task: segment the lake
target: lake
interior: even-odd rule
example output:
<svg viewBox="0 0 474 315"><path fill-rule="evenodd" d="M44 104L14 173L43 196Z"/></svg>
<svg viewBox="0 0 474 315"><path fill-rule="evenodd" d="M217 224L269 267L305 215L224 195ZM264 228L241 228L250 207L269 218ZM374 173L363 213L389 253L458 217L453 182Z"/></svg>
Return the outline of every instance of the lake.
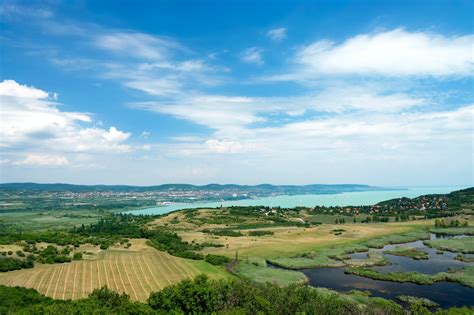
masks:
<svg viewBox="0 0 474 315"><path fill-rule="evenodd" d="M200 203L175 204L164 206L153 207L140 210L128 211L126 213L141 215L154 215L163 214L182 209L197 208L214 208L222 206L226 207L231 206L266 206L273 207L292 208L300 206L309 207L318 206L347 206L351 205L355 206L372 205L385 200L396 198L407 197L411 198L427 194L442 194L461 189L466 188L462 186L432 186L430 187L409 187L402 190L386 190L358 192L349 192L337 194L299 195L283 195L254 199Z"/></svg>

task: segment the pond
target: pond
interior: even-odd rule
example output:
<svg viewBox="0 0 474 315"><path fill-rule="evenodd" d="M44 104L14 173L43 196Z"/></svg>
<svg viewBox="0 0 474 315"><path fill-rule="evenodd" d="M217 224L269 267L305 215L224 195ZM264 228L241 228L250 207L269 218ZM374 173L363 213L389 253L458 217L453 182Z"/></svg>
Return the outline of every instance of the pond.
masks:
<svg viewBox="0 0 474 315"><path fill-rule="evenodd" d="M457 283L445 282L440 282L430 285L422 285L411 283L402 283L377 280L345 273L343 268L314 268L300 270L308 277L310 285L317 287L324 287L338 291L362 290L371 292L373 296L381 297L394 300L401 295L408 295L426 298L438 303L441 307L446 308L456 306L474 306L474 288L470 288ZM395 248L397 246L407 246L425 250L429 255L429 260L416 260L406 257L383 254L390 262L390 265L372 267L382 273L386 273L394 271L408 272L409 271L416 271L420 273L433 274L446 271L450 268L460 269L473 264L452 259L458 254L445 251L439 255L436 250L423 245L423 241L417 241L408 243L393 245L387 245L380 249L369 249L373 251L381 252ZM358 252L350 255L352 259L367 259L367 252ZM432 234L431 239L442 237Z"/></svg>
<svg viewBox="0 0 474 315"><path fill-rule="evenodd" d="M408 295L427 298L439 304L442 308L446 308L456 306L470 306L474 305L474 289L456 283L444 282L440 282L430 285L420 285L412 283L401 283L386 281L382 281L344 273L344 268L318 268L312 269L300 270L309 278L309 284L315 287L324 287L338 291L362 290L369 291L375 296L394 300L401 295Z"/></svg>
<svg viewBox="0 0 474 315"><path fill-rule="evenodd" d="M453 259L458 254L446 251L441 254L438 254L438 250L425 246L422 241L409 242L411 243L391 245L387 245L380 249L371 249L371 251L383 252L387 250L391 250L398 246L405 246L419 249L427 252L429 256L429 260L415 260L407 257L384 254L384 257L390 261L389 265L374 267L372 267L382 273L397 272L404 272L415 271L420 273L431 274L448 271L448 268L461 269L472 264ZM362 259L367 258L367 253L355 253L351 255L351 259ZM435 239L440 237L432 234L430 239Z"/></svg>

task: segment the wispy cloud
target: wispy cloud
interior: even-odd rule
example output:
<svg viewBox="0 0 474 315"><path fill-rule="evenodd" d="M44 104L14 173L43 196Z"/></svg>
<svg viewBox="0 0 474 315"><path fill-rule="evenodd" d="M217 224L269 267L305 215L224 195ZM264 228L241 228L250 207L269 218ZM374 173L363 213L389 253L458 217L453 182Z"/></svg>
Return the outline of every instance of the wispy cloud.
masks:
<svg viewBox="0 0 474 315"><path fill-rule="evenodd" d="M22 5L15 3L6 1L0 4L0 16L8 18L15 18L19 17L28 18L50 18L54 16L54 12L46 8L42 7L33 5Z"/></svg>
<svg viewBox="0 0 474 315"><path fill-rule="evenodd" d="M142 33L130 32L129 33L123 32L114 32L116 33L111 33L100 35L94 39L95 44L100 48L127 56L133 56L153 60L163 60L167 58L171 49L184 49L181 45L175 41L168 38L160 37Z"/></svg>
<svg viewBox="0 0 474 315"><path fill-rule="evenodd" d="M68 161L66 157L62 156L55 155L37 154L28 154L24 159L13 163L15 165L39 166L63 166L68 164Z"/></svg>
<svg viewBox="0 0 474 315"><path fill-rule="evenodd" d="M256 47L251 47L244 50L241 55L241 60L246 63L250 63L254 64L261 65L264 63L262 54L264 50L260 48Z"/></svg>
<svg viewBox="0 0 474 315"><path fill-rule="evenodd" d="M279 28L276 28L268 31L266 35L271 39L277 41L279 41L285 39L287 35L287 29L283 27Z"/></svg>

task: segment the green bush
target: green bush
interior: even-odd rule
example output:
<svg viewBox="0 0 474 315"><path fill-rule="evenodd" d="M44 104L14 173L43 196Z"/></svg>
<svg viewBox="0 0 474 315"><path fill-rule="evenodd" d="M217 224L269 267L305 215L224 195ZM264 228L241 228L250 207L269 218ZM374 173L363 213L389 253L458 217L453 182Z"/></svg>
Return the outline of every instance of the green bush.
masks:
<svg viewBox="0 0 474 315"><path fill-rule="evenodd" d="M213 265L223 265L229 262L230 262L231 259L225 256L219 255L209 254L205 256L205 261Z"/></svg>
<svg viewBox="0 0 474 315"><path fill-rule="evenodd" d="M33 260L30 257L32 256L28 256L26 260L11 258L10 257L4 258L0 258L0 272L4 272L21 269L28 268L33 268L34 266Z"/></svg>
<svg viewBox="0 0 474 315"><path fill-rule="evenodd" d="M251 231L249 232L249 236L259 236L272 235L275 233L272 231L266 231L262 230L259 230L255 231Z"/></svg>
<svg viewBox="0 0 474 315"><path fill-rule="evenodd" d="M220 236L237 237L243 236L243 234L239 231L235 231L231 229L205 229L201 231L204 233L211 234L212 234Z"/></svg>

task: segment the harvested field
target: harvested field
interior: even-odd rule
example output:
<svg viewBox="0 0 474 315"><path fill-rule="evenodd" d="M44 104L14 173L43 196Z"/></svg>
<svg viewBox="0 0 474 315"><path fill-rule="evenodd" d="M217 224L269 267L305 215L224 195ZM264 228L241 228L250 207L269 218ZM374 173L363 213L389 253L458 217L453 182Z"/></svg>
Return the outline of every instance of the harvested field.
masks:
<svg viewBox="0 0 474 315"><path fill-rule="evenodd" d="M17 270L0 274L0 284L33 288L46 295L58 299L77 299L86 296L96 288L106 286L117 292L126 292L133 300L146 301L151 291L158 291L167 286L188 278L192 278L201 273L203 268L195 267L194 262L169 255L151 248L142 248L143 250L134 251L120 250L108 250L100 253L96 260L85 260L62 264L46 265L39 265L32 269ZM221 271L216 267L208 266L204 273L208 273L210 277L218 277Z"/></svg>

